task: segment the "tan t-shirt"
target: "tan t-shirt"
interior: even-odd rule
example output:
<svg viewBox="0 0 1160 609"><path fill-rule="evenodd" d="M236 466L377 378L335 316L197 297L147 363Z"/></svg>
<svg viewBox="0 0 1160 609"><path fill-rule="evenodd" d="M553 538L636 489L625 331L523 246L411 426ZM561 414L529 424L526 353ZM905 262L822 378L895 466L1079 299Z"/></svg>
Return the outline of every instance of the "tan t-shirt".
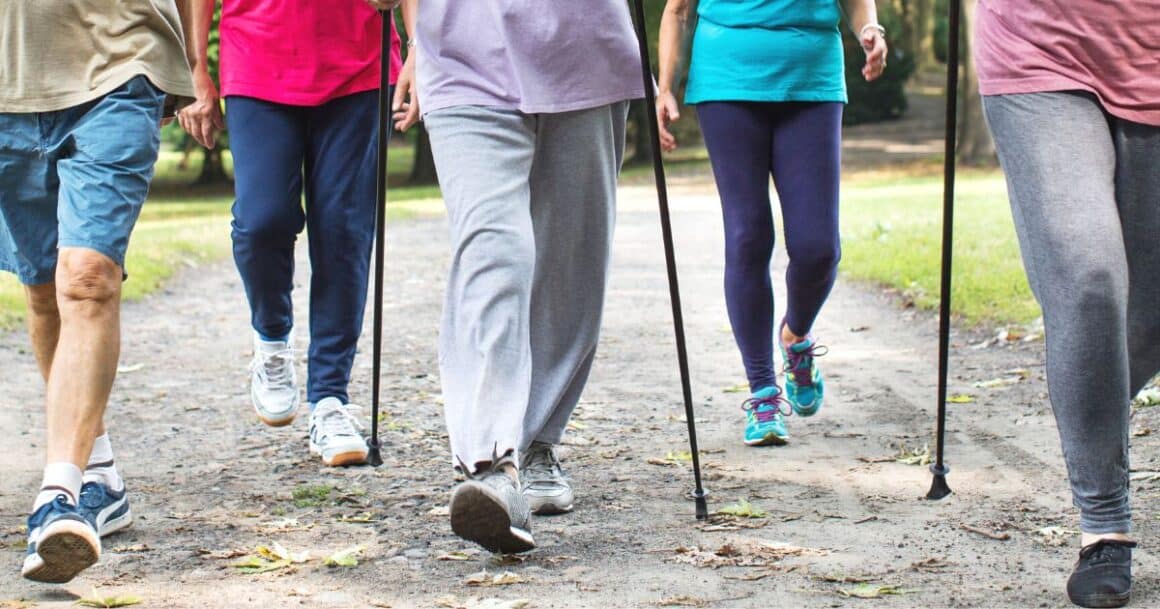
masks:
<svg viewBox="0 0 1160 609"><path fill-rule="evenodd" d="M55 111L79 105L108 94L135 76L144 75L157 87L174 97L193 97L193 88L176 0L0 0L0 112L10 113Z"/></svg>

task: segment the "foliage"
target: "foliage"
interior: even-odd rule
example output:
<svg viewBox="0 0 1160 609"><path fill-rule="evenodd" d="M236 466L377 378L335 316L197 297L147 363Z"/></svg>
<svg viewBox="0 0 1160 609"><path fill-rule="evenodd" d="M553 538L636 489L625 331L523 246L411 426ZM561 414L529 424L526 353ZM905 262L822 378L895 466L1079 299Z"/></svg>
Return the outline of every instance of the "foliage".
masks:
<svg viewBox="0 0 1160 609"><path fill-rule="evenodd" d="M851 34L843 37L846 77L849 99L843 118L843 124L850 125L894 119L900 117L907 108L905 85L915 69L915 60L912 50L891 45L886 69L881 77L872 82L866 82L861 73L862 68L865 64L865 54L857 38ZM879 20L888 32L901 30L901 23L896 14L886 3L879 10Z"/></svg>

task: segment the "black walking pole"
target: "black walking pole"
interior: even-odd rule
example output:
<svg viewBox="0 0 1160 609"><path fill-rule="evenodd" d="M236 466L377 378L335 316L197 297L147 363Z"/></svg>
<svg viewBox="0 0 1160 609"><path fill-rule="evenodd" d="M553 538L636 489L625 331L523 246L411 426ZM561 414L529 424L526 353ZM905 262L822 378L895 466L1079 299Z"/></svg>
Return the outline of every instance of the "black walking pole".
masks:
<svg viewBox="0 0 1160 609"><path fill-rule="evenodd" d="M944 498L952 492L945 479L950 470L944 461L949 338L952 272L952 255L954 204L955 160L957 116L957 91L959 66L960 0L949 0L949 29L947 71L947 93L945 117L944 186L939 331L936 460L930 467L933 477L931 488L926 495L927 499L936 500Z"/></svg>
<svg viewBox="0 0 1160 609"><path fill-rule="evenodd" d="M380 11L382 24L380 84L378 102L377 133L375 239L374 244L375 258L374 277L372 380L372 399L371 436L368 440L368 462L376 467L382 464L379 433L380 384L382 341L383 282L385 251L385 218L386 212L389 115L390 102L389 93L391 53L391 23L389 11Z"/></svg>
<svg viewBox="0 0 1160 609"><path fill-rule="evenodd" d="M659 139L659 126L657 121L654 86L649 57L643 0L634 0L637 30L646 105L656 184L674 324L677 352L692 459L695 486L692 495L696 503L696 519L703 520L708 518L706 495L702 483L689 371L681 306L665 177Z"/></svg>

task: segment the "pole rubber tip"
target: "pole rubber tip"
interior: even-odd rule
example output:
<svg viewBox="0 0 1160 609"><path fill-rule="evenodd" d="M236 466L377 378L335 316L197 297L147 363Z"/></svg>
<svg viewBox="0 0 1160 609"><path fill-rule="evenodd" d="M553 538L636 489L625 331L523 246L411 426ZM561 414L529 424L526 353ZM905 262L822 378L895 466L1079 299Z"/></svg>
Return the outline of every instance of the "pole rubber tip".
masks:
<svg viewBox="0 0 1160 609"><path fill-rule="evenodd" d="M707 520L709 517L707 502L707 492L702 489L696 489L689 494L695 500L695 511L696 519L699 521Z"/></svg>
<svg viewBox="0 0 1160 609"><path fill-rule="evenodd" d="M930 467L933 477L931 487L926 496L927 500L939 500L949 496L952 492L947 483L946 476L949 472L950 468L944 464L932 464Z"/></svg>
<svg viewBox="0 0 1160 609"><path fill-rule="evenodd" d="M367 463L374 467L378 467L381 466L383 462L380 447L380 441L376 438L369 438L367 442L368 450Z"/></svg>

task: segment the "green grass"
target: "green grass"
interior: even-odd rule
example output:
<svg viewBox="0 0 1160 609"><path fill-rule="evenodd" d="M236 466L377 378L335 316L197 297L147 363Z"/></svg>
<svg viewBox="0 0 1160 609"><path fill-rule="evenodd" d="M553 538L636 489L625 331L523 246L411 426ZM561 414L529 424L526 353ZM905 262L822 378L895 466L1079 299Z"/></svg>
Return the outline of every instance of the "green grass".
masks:
<svg viewBox="0 0 1160 609"><path fill-rule="evenodd" d="M319 507L325 504L336 489L334 486L327 484L311 484L295 487L292 491L292 500L295 506L299 508Z"/></svg>
<svg viewBox="0 0 1160 609"><path fill-rule="evenodd" d="M843 260L840 268L844 276L896 288L903 298L922 308L937 308L939 295L942 215L942 180L938 177L877 178L872 176L849 180L842 191ZM1040 315L1025 278L1008 204L1005 184L1000 172L965 172L957 181L956 194L952 297L952 310L969 324L1027 323Z"/></svg>

